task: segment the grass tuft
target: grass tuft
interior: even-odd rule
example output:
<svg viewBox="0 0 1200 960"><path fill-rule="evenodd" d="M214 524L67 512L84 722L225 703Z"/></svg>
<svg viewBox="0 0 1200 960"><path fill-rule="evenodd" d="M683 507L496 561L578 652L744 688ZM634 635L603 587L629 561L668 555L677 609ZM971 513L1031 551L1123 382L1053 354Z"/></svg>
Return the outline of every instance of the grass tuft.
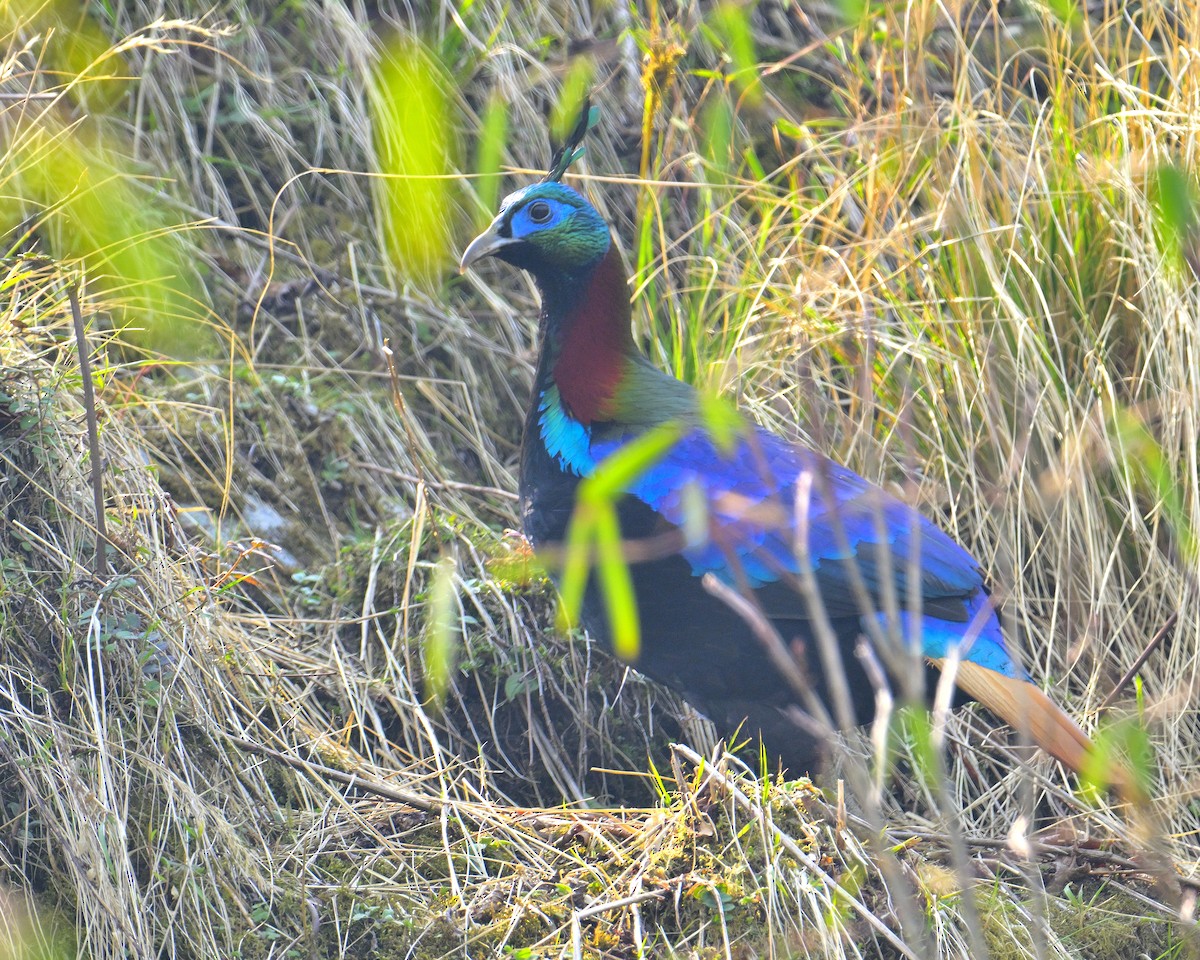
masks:
<svg viewBox="0 0 1200 960"><path fill-rule="evenodd" d="M1197 413L1193 86L1196 10L1162 4L1006 8L901 4L671 6L435 4L419 16L389 0L373 6L221 4L201 21L158 21L152 5L125 0L87 8L12 5L0 60L5 246L0 272L0 761L4 776L0 908L15 949L108 956L916 957L1165 958L1197 956L1196 650ZM457 278L452 257L510 184L526 182L551 156L547 115L575 99L587 76L603 115L571 180L598 203L631 266L637 334L652 357L782 434L810 441L934 515L981 559L1032 676L1113 749L1131 754L1153 800L1134 810L1076 785L976 711L913 720L884 742L851 733L823 789L775 778L715 749L707 722L579 637L553 630L555 599L513 528L517 444L534 355L536 304L528 280L500 268ZM80 282L96 401L86 409L67 293ZM86 422L97 423L107 548L100 563Z"/></svg>

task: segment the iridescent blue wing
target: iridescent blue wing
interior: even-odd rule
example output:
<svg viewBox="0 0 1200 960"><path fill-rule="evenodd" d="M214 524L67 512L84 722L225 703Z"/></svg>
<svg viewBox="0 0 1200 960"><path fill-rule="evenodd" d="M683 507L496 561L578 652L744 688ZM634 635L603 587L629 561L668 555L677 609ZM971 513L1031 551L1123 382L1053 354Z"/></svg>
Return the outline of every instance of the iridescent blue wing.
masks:
<svg viewBox="0 0 1200 960"><path fill-rule="evenodd" d="M914 561L918 564L921 603L920 642L925 656L942 658L954 644L968 643L966 658L1011 676L1024 676L1007 651L977 563L958 543L911 507L820 454L789 443L762 429L750 430L728 450L720 450L704 428L690 431L661 459L629 485L627 492L649 506L667 522L685 531L688 541L682 552L697 576L710 572L732 586L744 583L754 589L778 581L790 582L806 565L814 574L825 610L833 617L862 616L863 608L852 582L855 568L875 610L882 610L888 583L900 608L907 606L909 572ZM590 459L598 464L632 437L627 433L588 439ZM808 617L797 595L797 604L785 611L767 611L773 618ZM900 614L906 631L915 627L908 614Z"/></svg>

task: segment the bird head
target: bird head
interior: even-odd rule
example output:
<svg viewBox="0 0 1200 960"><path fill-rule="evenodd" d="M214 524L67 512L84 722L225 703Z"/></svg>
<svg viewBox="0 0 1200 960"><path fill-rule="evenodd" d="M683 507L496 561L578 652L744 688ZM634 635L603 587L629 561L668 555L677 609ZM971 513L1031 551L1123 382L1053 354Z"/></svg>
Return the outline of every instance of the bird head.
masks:
<svg viewBox="0 0 1200 960"><path fill-rule="evenodd" d="M464 252L460 264L461 271L490 255L533 273L538 280L564 275L577 275L596 265L608 251L611 240L608 226L592 205L575 190L558 181L536 183L515 192L504 199L497 215L488 228L471 242Z"/></svg>
<svg viewBox="0 0 1200 960"><path fill-rule="evenodd" d="M579 193L561 182L566 170L584 154L583 141L589 129L598 122L599 112L585 96L573 128L552 157L549 170L543 180L510 194L502 202L499 212L486 231L474 239L463 253L460 263L461 271L484 258L494 256L532 273L543 290L586 274L601 261L611 246L609 228L595 208Z"/></svg>

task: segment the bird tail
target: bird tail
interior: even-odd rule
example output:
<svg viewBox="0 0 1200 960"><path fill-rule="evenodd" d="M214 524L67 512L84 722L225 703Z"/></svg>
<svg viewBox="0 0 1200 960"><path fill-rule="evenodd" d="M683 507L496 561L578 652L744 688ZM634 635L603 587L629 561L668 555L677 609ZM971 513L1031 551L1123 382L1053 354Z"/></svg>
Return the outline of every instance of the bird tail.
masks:
<svg viewBox="0 0 1200 960"><path fill-rule="evenodd" d="M961 661L956 665L955 684L1017 730L1026 732L1033 742L1077 774L1084 773L1097 749L1078 724L1031 682L1008 677L995 671L968 661ZM1104 774L1109 784L1123 800L1134 803L1145 798L1130 771L1114 758L1108 761ZM945 660L932 660L933 665L941 668Z"/></svg>

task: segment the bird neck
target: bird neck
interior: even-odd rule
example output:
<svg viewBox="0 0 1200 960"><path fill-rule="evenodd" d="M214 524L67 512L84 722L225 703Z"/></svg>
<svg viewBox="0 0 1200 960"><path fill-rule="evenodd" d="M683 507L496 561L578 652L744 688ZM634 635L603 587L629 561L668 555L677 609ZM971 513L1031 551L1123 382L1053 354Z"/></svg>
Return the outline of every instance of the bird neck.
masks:
<svg viewBox="0 0 1200 960"><path fill-rule="evenodd" d="M572 418L584 424L612 418L614 399L631 360L638 355L631 329L631 311L625 272L615 248L611 244L605 255L586 273L539 281L543 302L541 342L537 390L539 395L551 386L556 386L563 405Z"/></svg>

